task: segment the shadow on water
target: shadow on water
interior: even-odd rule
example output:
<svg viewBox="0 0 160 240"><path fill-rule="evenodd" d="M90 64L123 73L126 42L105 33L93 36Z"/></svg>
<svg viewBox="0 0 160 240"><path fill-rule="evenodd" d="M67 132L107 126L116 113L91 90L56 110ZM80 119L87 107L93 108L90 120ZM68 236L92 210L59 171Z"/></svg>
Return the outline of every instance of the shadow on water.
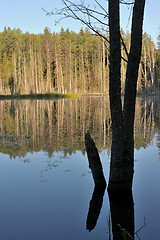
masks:
<svg viewBox="0 0 160 240"><path fill-rule="evenodd" d="M90 135L89 130L85 135L85 143L89 164L92 174L95 186L94 185L94 190L92 195L92 199L90 201L88 213L86 226L87 230L92 231L96 226L101 210L103 202L103 199L106 187L106 182L103 173L103 171L98 151L93 140ZM112 228L113 240L129 240L134 239L134 204L133 200L132 191L129 192L113 194L110 193L109 196L110 208L112 224ZM108 238L111 239L111 236Z"/></svg>

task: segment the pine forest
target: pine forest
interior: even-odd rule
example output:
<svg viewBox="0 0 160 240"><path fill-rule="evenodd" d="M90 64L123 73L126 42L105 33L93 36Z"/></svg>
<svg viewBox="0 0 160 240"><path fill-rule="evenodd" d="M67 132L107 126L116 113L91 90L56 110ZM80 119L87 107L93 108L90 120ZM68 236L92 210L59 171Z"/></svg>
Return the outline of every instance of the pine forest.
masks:
<svg viewBox="0 0 160 240"><path fill-rule="evenodd" d="M0 94L27 94L64 93L75 93L79 94L96 93L109 93L109 43L99 37L93 34L87 29L82 29L77 33L67 30L61 29L60 33L51 33L49 29L46 27L43 34L34 34L24 33L19 29L4 28L4 31L0 33ZM139 75L137 89L140 92L147 91L154 92L159 88L160 72L160 36L159 34L157 47L155 44L147 33L143 33L143 39L142 56L139 71ZM124 90L125 73L127 62L125 51L122 46L121 76L122 78L122 93ZM130 33L121 31L122 36L128 51L130 46Z"/></svg>

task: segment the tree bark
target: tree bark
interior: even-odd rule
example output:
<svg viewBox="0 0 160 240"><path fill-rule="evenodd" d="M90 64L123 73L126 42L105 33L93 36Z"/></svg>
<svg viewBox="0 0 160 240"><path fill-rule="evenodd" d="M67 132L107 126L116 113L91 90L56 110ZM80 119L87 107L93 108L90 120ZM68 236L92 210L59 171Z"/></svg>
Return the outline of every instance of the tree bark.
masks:
<svg viewBox="0 0 160 240"><path fill-rule="evenodd" d="M106 185L106 182L103 173L103 171L100 159L98 152L98 151L93 140L90 135L89 130L85 135L85 144L88 158L89 164L89 168L91 169L94 181L96 187L105 189Z"/></svg>
<svg viewBox="0 0 160 240"><path fill-rule="evenodd" d="M105 63L105 43L104 39L102 39L103 43L103 59L102 57L103 61L102 59L103 63L103 92L106 93L106 76Z"/></svg>
<svg viewBox="0 0 160 240"><path fill-rule="evenodd" d="M133 175L134 167L134 125L135 107L136 91L139 65L140 61L142 44L142 31L145 0L135 0L133 11L132 21L131 40L131 46L129 55L128 60L125 85L124 108L122 115L121 93L120 84L121 86L120 65L121 58L120 43L119 10L119 0L109 0L109 20L110 42L110 102L112 125L112 143L111 156L110 173L108 189L109 192L126 191L131 190L132 186Z"/></svg>
<svg viewBox="0 0 160 240"><path fill-rule="evenodd" d="M124 173L126 177L128 174L128 180L129 188L133 187L132 186L132 183L134 167L134 126L135 108L136 92L139 67L140 60L141 56L142 42L143 20L145 3L145 0L136 0L134 5L133 12L132 22L131 37L131 46L128 60L126 76L125 90L124 103L124 109L123 113L124 121L124 144L125 148L124 155L125 159L124 160L125 169Z"/></svg>
<svg viewBox="0 0 160 240"><path fill-rule="evenodd" d="M109 20L110 42L110 62L109 77L110 81L109 85L110 101L110 105L112 124L112 141L111 154L110 173L108 189L113 190L118 189L123 181L123 171L122 173L124 154L124 146L123 133L124 135L123 126L123 116L122 112L121 91L121 55L120 40L119 5L119 0L109 0Z"/></svg>
<svg viewBox="0 0 160 240"><path fill-rule="evenodd" d="M125 240L123 239L129 240L134 239L134 231L135 227L134 220L134 204L133 200L132 191L128 191L128 192L121 194L123 193L115 194L109 194L110 209L111 213L112 226L113 240ZM124 232L122 231L125 230Z"/></svg>

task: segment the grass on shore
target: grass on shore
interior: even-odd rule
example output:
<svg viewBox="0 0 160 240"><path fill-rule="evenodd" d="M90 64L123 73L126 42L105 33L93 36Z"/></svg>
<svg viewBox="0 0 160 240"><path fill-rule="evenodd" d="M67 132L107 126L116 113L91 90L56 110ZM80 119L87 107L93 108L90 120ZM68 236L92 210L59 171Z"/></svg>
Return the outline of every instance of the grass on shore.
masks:
<svg viewBox="0 0 160 240"><path fill-rule="evenodd" d="M60 99L65 98L70 99L75 98L79 96L78 94L70 94L72 93L66 94L47 93L45 94L21 94L5 95L0 95L0 100L4 100L17 99L40 99L38 100L43 99L57 99L62 98Z"/></svg>
<svg viewBox="0 0 160 240"><path fill-rule="evenodd" d="M71 99L76 98L80 96L93 96L106 95L106 93L94 93L80 94L70 93L66 94L50 93L47 93L43 94L15 94L1 95L0 93L0 100L6 100L19 99L19 100L26 99L34 100L48 99L46 100L53 99ZM140 96L152 96L154 95L159 96L159 91L157 92L153 93L155 94L148 92L137 92L137 97ZM125 93L122 93L122 97L124 94Z"/></svg>

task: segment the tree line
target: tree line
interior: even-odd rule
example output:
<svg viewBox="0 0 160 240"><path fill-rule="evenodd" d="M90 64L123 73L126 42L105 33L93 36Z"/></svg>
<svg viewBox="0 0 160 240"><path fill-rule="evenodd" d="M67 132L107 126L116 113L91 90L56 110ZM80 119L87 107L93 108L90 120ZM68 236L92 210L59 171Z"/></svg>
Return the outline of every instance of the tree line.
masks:
<svg viewBox="0 0 160 240"><path fill-rule="evenodd" d="M101 38L93 34L87 29L82 29L77 33L67 30L61 29L60 33L51 33L47 26L44 30L43 34L34 34L24 33L19 29L4 28L4 31L0 33L0 94L11 94L15 93L19 94L46 93L109 93L109 44ZM159 85L160 75L160 34L158 38L158 49L150 37L147 33L143 33L143 41L142 54L139 73L138 86L137 85L138 91L155 91ZM126 64L125 57L125 49L121 47L122 55L121 71L122 81L122 93L124 90ZM129 51L131 33L120 30L127 49Z"/></svg>

